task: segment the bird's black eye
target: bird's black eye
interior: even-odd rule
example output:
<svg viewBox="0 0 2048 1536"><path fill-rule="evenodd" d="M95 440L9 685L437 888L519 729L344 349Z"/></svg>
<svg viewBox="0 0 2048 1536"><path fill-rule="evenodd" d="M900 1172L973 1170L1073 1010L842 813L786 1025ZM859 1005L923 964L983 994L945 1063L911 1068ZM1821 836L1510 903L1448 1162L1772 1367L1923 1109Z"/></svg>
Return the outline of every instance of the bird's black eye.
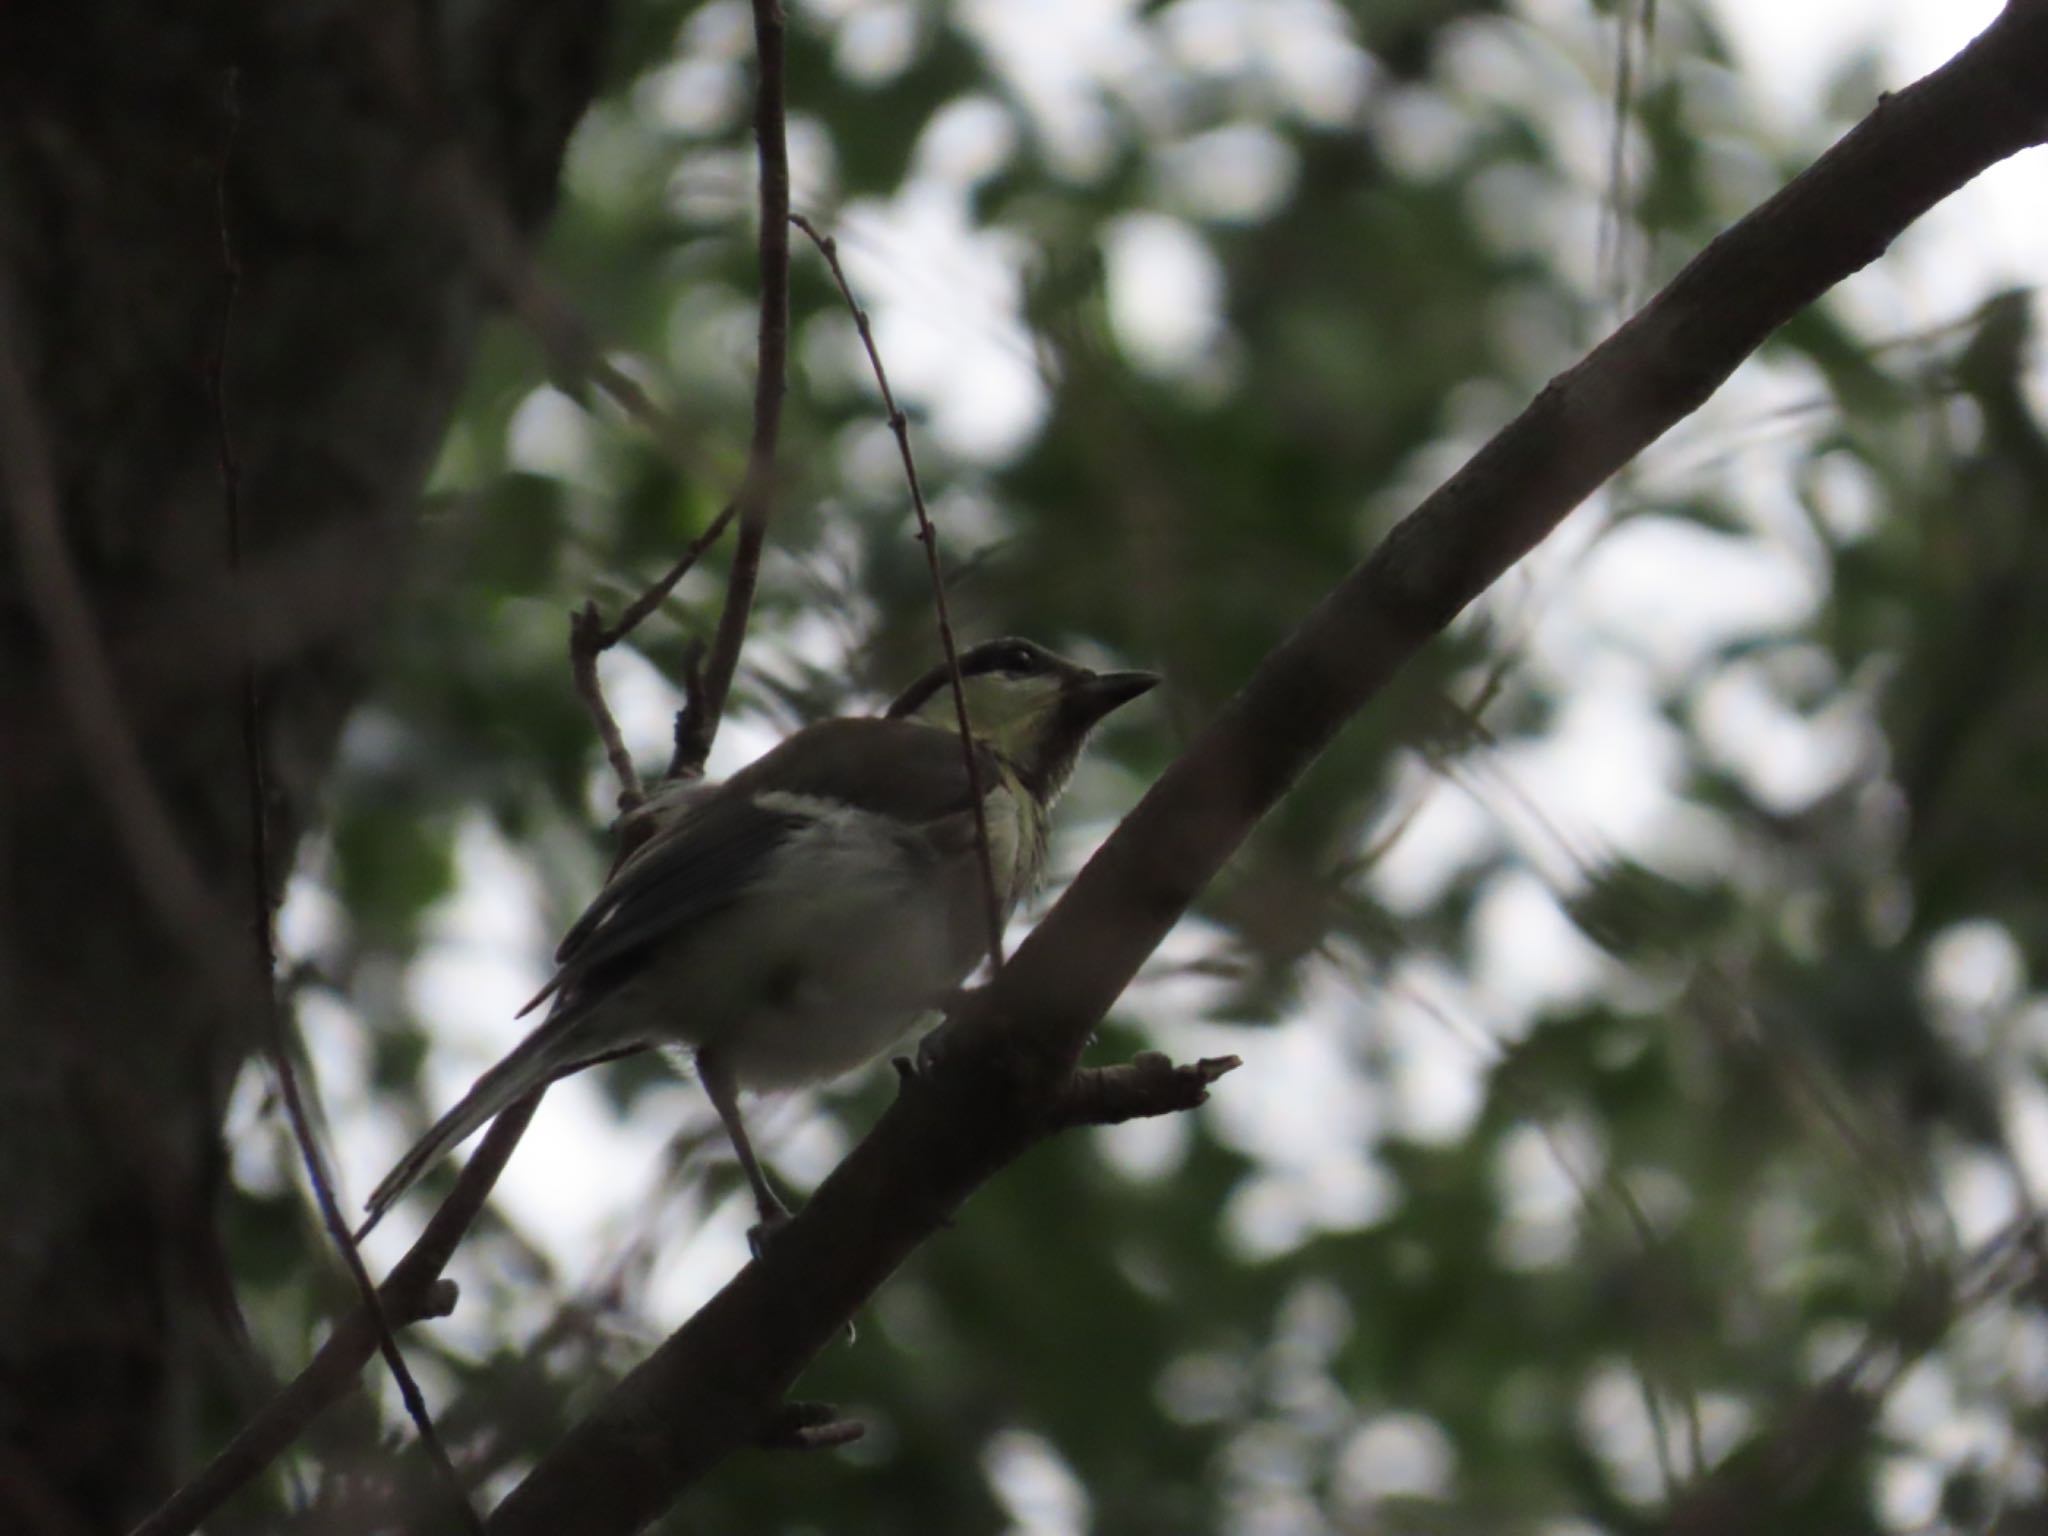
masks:
<svg viewBox="0 0 2048 1536"><path fill-rule="evenodd" d="M1024 641L991 641L975 647L961 658L962 676L997 674L1011 676L1032 676L1045 672L1048 667L1046 656L1036 647Z"/></svg>

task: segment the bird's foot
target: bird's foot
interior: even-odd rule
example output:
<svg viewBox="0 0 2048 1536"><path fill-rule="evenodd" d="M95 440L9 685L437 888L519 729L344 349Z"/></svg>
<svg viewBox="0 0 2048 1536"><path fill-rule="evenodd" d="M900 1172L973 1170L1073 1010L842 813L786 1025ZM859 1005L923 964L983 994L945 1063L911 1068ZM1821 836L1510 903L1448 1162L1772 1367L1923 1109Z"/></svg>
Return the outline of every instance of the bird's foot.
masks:
<svg viewBox="0 0 2048 1536"><path fill-rule="evenodd" d="M898 1072L905 1077L931 1078L957 1050L962 1041L963 1029L958 1020L950 1016L918 1040L913 1057L907 1059L897 1058Z"/></svg>
<svg viewBox="0 0 2048 1536"><path fill-rule="evenodd" d="M762 1208L760 1212L761 1219L746 1234L753 1260L760 1261L764 1258L778 1236L794 1218L792 1213L778 1203L773 1209ZM856 1341L857 1335L854 1323L850 1318L845 1327L845 1342L850 1345Z"/></svg>
<svg viewBox="0 0 2048 1536"><path fill-rule="evenodd" d="M756 1260L762 1259L777 1236L793 1219L792 1214L778 1203L773 1209L761 1208L759 1221L747 1231L747 1239L750 1251Z"/></svg>
<svg viewBox="0 0 2048 1536"><path fill-rule="evenodd" d="M958 987L933 1000L933 1010L940 1014L940 1022L920 1038L911 1055L892 1057L892 1063L904 1085L917 1078L928 1077L947 1061L956 1049L964 1034L963 1016L966 1006L973 994L973 988Z"/></svg>

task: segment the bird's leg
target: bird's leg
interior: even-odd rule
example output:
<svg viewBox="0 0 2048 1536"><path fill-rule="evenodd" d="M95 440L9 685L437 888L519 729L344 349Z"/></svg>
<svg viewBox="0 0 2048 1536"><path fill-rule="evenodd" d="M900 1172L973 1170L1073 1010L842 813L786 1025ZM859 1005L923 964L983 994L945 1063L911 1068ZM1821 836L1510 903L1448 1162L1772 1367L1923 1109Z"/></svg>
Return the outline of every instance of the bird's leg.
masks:
<svg viewBox="0 0 2048 1536"><path fill-rule="evenodd" d="M933 1011L939 1013L939 1022L919 1039L912 1058L897 1057L894 1063L901 1078L928 1077L941 1065L957 1044L963 1032L957 1016L972 993L965 985L948 990L933 1002Z"/></svg>
<svg viewBox="0 0 2048 1536"><path fill-rule="evenodd" d="M694 1057L698 1074L731 1142L754 1195L760 1220L748 1234L750 1246L758 1257L765 1242L791 1215L770 1186L751 1146L739 1108L736 1083L722 1057L710 1046L698 1048Z"/></svg>
<svg viewBox="0 0 2048 1536"><path fill-rule="evenodd" d="M791 1219L791 1214L770 1186L752 1148L739 1110L736 1084L722 1057L711 1047L699 1047L694 1056L699 1076L724 1126L753 1191L760 1220L748 1233L748 1244L755 1258L760 1259L776 1231ZM855 1341L856 1329L850 1318L845 1326L847 1343Z"/></svg>

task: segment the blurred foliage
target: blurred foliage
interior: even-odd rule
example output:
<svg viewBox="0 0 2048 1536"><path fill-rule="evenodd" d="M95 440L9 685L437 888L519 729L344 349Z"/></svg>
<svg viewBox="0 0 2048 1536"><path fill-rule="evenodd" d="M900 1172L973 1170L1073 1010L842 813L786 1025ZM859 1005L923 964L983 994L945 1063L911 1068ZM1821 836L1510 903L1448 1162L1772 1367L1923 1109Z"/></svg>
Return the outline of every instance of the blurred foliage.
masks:
<svg viewBox="0 0 2048 1536"><path fill-rule="evenodd" d="M2048 611L2030 600L2048 556L2048 445L2028 400L2031 299L2010 294L1944 332L1881 346L1825 304L1773 341L1764 366L1805 393L1791 413L1744 395L1577 515L1572 552L1535 562L1420 658L1275 813L1108 1026L1100 1054L1227 1039L1253 1063L1195 1117L1047 1146L988 1187L801 1385L868 1423L868 1440L836 1455L740 1457L690 1496L665 1529L762 1533L1650 1532L1751 1464L1773 1468L1725 1530L1983 1530L2040 1498L2048 1345L2040 1288L1948 1295L2019 1188L2017 1137L2040 1135L2046 1026L2029 984L2048 956ZM935 430L961 377L896 361L969 636L1012 632L1166 671L1165 703L1107 733L1066 814L1071 827L1113 816L1389 523L1600 332L1615 292L1590 274L1612 110L1613 18L1516 21L1496 3L1172 0L1018 64L988 6L793 3L789 81L800 207L839 232L888 348L893 315L1024 371L1041 417L999 450ZM566 611L593 595L612 612L711 519L736 479L751 389L753 239L746 7L642 0L624 7L609 88L578 137L545 261L593 326L678 412L694 454L688 473L507 325L482 352L428 505L418 576L332 786L332 821L301 876L338 903L313 959L365 1044L377 1106L417 1127L436 1107L420 1076L433 1026L402 986L479 825L518 849L557 928L596 886L612 789L562 664ZM871 701L928 663L933 625L902 486L849 325L812 252L798 244L786 490L736 707L775 728ZM499 1489L665 1329L649 1281L732 1176L691 1142L662 1198L622 1210L616 1263L489 1221L467 1250L460 1345L430 1326L412 1338L456 1454ZM1665 4L1630 107L1622 269L1644 291L1817 146L1766 139L1707 22ZM1665 656L1657 620L1582 620L1591 563L1649 524L1714 535L1808 584L1798 611ZM409 1471L389 1393L338 1418L235 1518L261 1529L285 1502L365 1530ZM275 1361L302 1359L340 1297L304 1289L316 1237L279 1194L252 1184L230 1214L236 1278ZM1866 1433L1800 1437L1801 1408L1863 1340L1916 1368ZM633 642L669 678L717 612L721 551ZM1118 267L1135 216L1216 277L1215 291ZM1553 805L1531 778L1546 759L1655 807L1604 828L1596 795ZM857 1136L890 1091L877 1072L807 1105ZM1665 765L1573 721L1616 688ZM1011 299L967 278L962 241L985 235L1016 282ZM1146 342L1148 280L1194 343ZM623 1115L654 1110L645 1068L609 1078ZM909 215L936 205L958 222L943 243Z"/></svg>

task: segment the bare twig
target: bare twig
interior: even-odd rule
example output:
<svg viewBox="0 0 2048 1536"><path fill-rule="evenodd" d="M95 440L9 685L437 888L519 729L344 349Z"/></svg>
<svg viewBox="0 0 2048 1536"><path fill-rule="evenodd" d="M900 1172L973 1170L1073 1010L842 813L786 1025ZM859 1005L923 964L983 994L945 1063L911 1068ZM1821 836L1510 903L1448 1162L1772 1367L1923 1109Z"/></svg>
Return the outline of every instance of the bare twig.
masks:
<svg viewBox="0 0 2048 1536"><path fill-rule="evenodd" d="M1145 1050L1121 1065L1075 1070L1053 1112L1057 1126L1108 1125L1192 1109L1207 1101L1209 1086L1243 1064L1237 1055L1202 1059L1191 1065L1177 1066L1163 1053Z"/></svg>
<svg viewBox="0 0 2048 1536"><path fill-rule="evenodd" d="M1630 115L1636 105L1638 61L1646 67L1654 36L1655 0L1629 0L1615 9L1616 58L1605 194L1601 214L1595 263L1604 287L1610 290L1617 313L1625 309L1629 296L1629 277L1626 269L1625 242L1629 192L1627 143Z"/></svg>
<svg viewBox="0 0 2048 1536"><path fill-rule="evenodd" d="M320 1413L349 1392L379 1343L368 1311L360 1309L343 1320L309 1364L198 1473L131 1532L131 1536L186 1536L300 1437ZM454 1285L439 1276L479 1213L539 1104L538 1091L505 1110L492 1123L458 1177L454 1189L377 1291L387 1318L401 1325L449 1313L455 1304Z"/></svg>
<svg viewBox="0 0 2048 1536"><path fill-rule="evenodd" d="M702 639L693 639L683 657L683 685L686 702L674 720L671 762L666 773L670 780L702 776L705 754L696 744L702 735L706 706L706 690L704 667L706 647Z"/></svg>
<svg viewBox="0 0 2048 1536"><path fill-rule="evenodd" d="M678 743L677 768L685 775L701 769L715 737L745 638L775 493L776 454L787 375L788 324L789 193L784 68L785 25L780 0L753 0L758 75L755 117L760 180L758 266L760 288L757 371L752 434L747 467L738 498L740 530L727 585L726 599L706 663L701 711L694 714L689 739Z"/></svg>
<svg viewBox="0 0 2048 1536"><path fill-rule="evenodd" d="M600 649L609 649L624 639L655 610L681 580L722 536L738 512L737 503L728 503L661 578L652 584L622 612L618 620L602 632Z"/></svg>
<svg viewBox="0 0 2048 1536"><path fill-rule="evenodd" d="M604 698L596 667L598 658L608 646L605 627L594 599L570 614L568 648L573 682L591 717L618 783L617 804L621 812L629 813L644 803L644 792L618 726Z"/></svg>
<svg viewBox="0 0 2048 1536"><path fill-rule="evenodd" d="M841 1418L836 1408L827 1403L797 1400L787 1402L762 1430L757 1443L767 1449L810 1451L836 1448L863 1439L866 1427L859 1422Z"/></svg>
<svg viewBox="0 0 2048 1536"><path fill-rule="evenodd" d="M691 679L690 706L678 719L677 748L668 777L691 777L700 772L722 713L751 607L772 499L774 457L787 374L787 233L788 179L783 78L783 17L778 3L756 6L761 82L757 103L762 215L760 352L751 447L739 495L671 568L606 631L572 616L571 672L621 784L619 804L628 814L644 802L645 790L629 769L615 725L596 682L595 655L616 644L655 607L738 515L742 527L708 682ZM489 288L519 316L543 346L556 373L594 386L644 429L675 466L699 480L713 480L720 472L680 420L659 405L637 379L609 359L578 311L536 264L507 211L486 187L461 139L444 127L433 171L475 267ZM434 40L423 33L420 48L430 52Z"/></svg>
<svg viewBox="0 0 2048 1536"><path fill-rule="evenodd" d="M788 186L783 69L784 23L778 0L757 0L755 15L759 69L756 118L760 171L759 267L761 288L755 404L748 462L739 494L660 579L639 596L608 629L591 602L571 617L571 673L619 782L618 808L629 816L647 800L597 678L596 659L646 618L738 516L741 529L707 671L701 651L692 651L686 671L686 707L678 714L669 778L700 775L718 727L745 634L773 503L775 456L787 375L788 295ZM529 308L543 290L509 232L490 222L483 227L499 235L487 248L509 291L527 301L522 307L531 324L641 420L656 424L660 418L642 390L604 361L565 304Z"/></svg>
<svg viewBox="0 0 2048 1536"><path fill-rule="evenodd" d="M187 1536L297 1440L323 1411L355 1387L362 1368L379 1350L376 1327L366 1311L358 1310L344 1319L301 1373L267 1402L261 1411L212 1461L132 1530L129 1536ZM402 1308L387 1285L383 1305L387 1325L401 1327L451 1314L460 1295L454 1280L440 1279L410 1298L411 1306Z"/></svg>
<svg viewBox="0 0 2048 1536"><path fill-rule="evenodd" d="M836 240L821 233L807 217L797 214L789 220L812 240L825 260L852 316L870 364L903 463L917 525L917 537L924 549L943 654L955 708L956 721L972 804L978 857L984 895L989 957L993 968L999 971L1003 963L1003 905L997 891L978 759L972 736L933 524L930 518L909 438L907 419L895 400L872 332L871 319L852 291L838 257Z"/></svg>
<svg viewBox="0 0 2048 1536"><path fill-rule="evenodd" d="M610 627L605 625L593 600L571 614L569 650L573 681L591 716L620 787L617 802L621 812L629 814L644 804L646 797L615 720L604 699L596 669L597 657L623 640L653 612L694 565L723 534L736 514L737 504L727 504L665 574L633 600ZM696 708L701 689L697 653L693 648L689 662L686 695L690 702L685 714Z"/></svg>
<svg viewBox="0 0 2048 1536"><path fill-rule="evenodd" d="M262 699L254 660L245 643L240 663L242 744L249 843L253 999L260 1010L287 1117L323 1222L352 1277L381 1353L420 1436L467 1528L480 1534L481 1521L467 1499L417 1383L405 1363L389 1319L338 1204L315 1137L294 1064L283 1011L278 1007L267 813L268 791L262 747ZM231 224L229 178L239 115L237 70L230 66L223 81L224 135L215 188L224 285L220 321L206 373L215 422L229 570L242 599L243 529L239 470L229 423L225 373L240 273Z"/></svg>
<svg viewBox="0 0 2048 1536"><path fill-rule="evenodd" d="M540 269L500 201L487 190L462 143L449 133L440 147L434 172L476 269L496 296L511 307L541 343L556 374L592 385L644 429L672 464L695 479L709 481L722 474L676 415L662 408L635 378L610 360L577 310ZM622 742L595 678L595 658L642 622L725 531L747 501L748 487L767 484L750 459L740 499L724 508L663 577L641 594L609 629L572 616L571 672L620 782L619 807L629 813L644 801L645 791L627 765ZM771 460L786 369L786 239L784 235L779 301L770 349L769 286L764 282L762 373L768 375L772 350L774 418L765 432ZM717 720L701 708L684 713L692 760L680 746L669 776L689 776L700 770ZM768 146L772 139L780 174L782 208L787 204L786 153L783 149L779 17L775 75L775 133L763 140L763 200L770 194ZM748 608L760 554L757 536L747 579ZM735 578L748 559L743 521L742 549L735 562ZM754 434L757 448L763 437L763 416L757 405ZM765 491L761 510L754 521L766 523ZM692 688L692 700L704 698L702 689Z"/></svg>

